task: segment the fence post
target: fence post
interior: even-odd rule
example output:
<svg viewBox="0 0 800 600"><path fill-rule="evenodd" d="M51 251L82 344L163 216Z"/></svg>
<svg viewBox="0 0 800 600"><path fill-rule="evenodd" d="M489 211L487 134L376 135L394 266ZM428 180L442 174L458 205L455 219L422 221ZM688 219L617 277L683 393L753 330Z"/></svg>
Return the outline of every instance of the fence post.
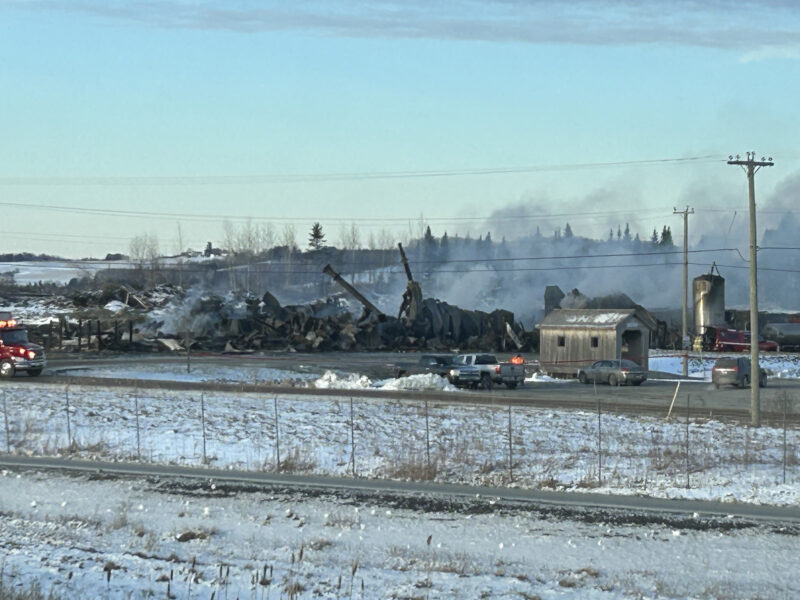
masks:
<svg viewBox="0 0 800 600"><path fill-rule="evenodd" d="M10 433L6 400L6 394L3 390L3 406L5 426L6 441L6 445L7 453L11 455L10 442Z"/></svg>
<svg viewBox="0 0 800 600"><path fill-rule="evenodd" d="M788 396L782 398L783 410L783 474L782 481L784 485L786 482L786 475L787 453L787 410L789 402Z"/></svg>
<svg viewBox="0 0 800 600"><path fill-rule="evenodd" d="M509 459L508 467L509 469L509 479L510 483L513 483L513 449L512 426L512 406L509 400L508 407L508 437Z"/></svg>
<svg viewBox="0 0 800 600"><path fill-rule="evenodd" d="M69 392L69 385L65 389L65 408L67 425L68 443L67 445L68 451L72 444L71 431L70 419Z"/></svg>
<svg viewBox="0 0 800 600"><path fill-rule="evenodd" d="M185 334L185 338L184 343L187 353L187 374L191 373L191 348L190 337L188 331Z"/></svg>
<svg viewBox="0 0 800 600"><path fill-rule="evenodd" d="M81 337L82 335L82 321L80 318L78 321L78 332L77 330L78 336L77 334L78 345L77 343L78 350L80 353L82 341Z"/></svg>
<svg viewBox="0 0 800 600"><path fill-rule="evenodd" d="M203 447L203 465L207 464L206 445L206 432L205 419L204 398L204 394L205 393L201 392L201 417L202 425Z"/></svg>
<svg viewBox="0 0 800 600"><path fill-rule="evenodd" d="M598 395L597 404L597 415L598 419L597 424L597 433L598 447L597 451L598 457L598 487L602 485L602 421L601 400Z"/></svg>
<svg viewBox="0 0 800 600"><path fill-rule="evenodd" d="M97 335L97 339L98 351L100 351L103 349L102 338L102 334L101 323L100 319L97 319L97 327L96 331Z"/></svg>
<svg viewBox="0 0 800 600"><path fill-rule="evenodd" d="M138 392L138 386L134 389L135 411L136 434L137 452L137 460L141 461L140 431L139 413Z"/></svg>
<svg viewBox="0 0 800 600"><path fill-rule="evenodd" d="M277 400L277 396L274 396L275 430L275 443L276 465L276 471L279 472L281 471L280 457L279 428L279 417Z"/></svg>
<svg viewBox="0 0 800 600"><path fill-rule="evenodd" d="M355 477L356 476L355 463L355 451L354 428L354 414L353 399L354 398L350 397L350 427L351 449L351 458L352 476Z"/></svg>
<svg viewBox="0 0 800 600"><path fill-rule="evenodd" d="M426 440L426 462L428 471L430 476L430 470L431 466L430 461L430 448L429 425L429 405L427 397L425 400L425 418Z"/></svg>
<svg viewBox="0 0 800 600"><path fill-rule="evenodd" d="M687 393L686 430L685 434L686 442L686 489L690 489L690 456L689 433L690 411L690 403L691 395Z"/></svg>

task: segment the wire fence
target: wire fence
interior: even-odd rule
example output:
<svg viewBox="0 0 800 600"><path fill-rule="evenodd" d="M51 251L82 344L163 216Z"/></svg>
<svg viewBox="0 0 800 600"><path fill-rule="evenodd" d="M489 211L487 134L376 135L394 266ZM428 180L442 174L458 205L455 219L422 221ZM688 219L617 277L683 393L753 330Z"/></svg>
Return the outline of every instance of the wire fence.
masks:
<svg viewBox="0 0 800 600"><path fill-rule="evenodd" d="M634 417L605 412L599 399L595 412L542 409L498 401L480 406L424 400L367 399L342 396L265 396L253 393L198 392L56 386L38 389L34 398L30 387L10 384L2 392L3 428L0 449L10 454L53 455L200 466L207 465L238 470L362 477L445 481L487 485L516 485L541 488L620 488L645 491L676 488L709 489L722 496L744 486L754 492L800 481L797 428L791 419L796 402L786 394L779 395L770 411L773 421L760 428L702 417L691 409L702 405L702 397L678 395L670 418Z"/></svg>

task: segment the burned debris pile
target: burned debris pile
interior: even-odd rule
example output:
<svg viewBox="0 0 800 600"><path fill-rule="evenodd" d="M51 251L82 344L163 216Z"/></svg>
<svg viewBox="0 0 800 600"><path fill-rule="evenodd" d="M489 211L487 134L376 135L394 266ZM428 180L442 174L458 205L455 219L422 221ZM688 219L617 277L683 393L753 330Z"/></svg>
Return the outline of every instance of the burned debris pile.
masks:
<svg viewBox="0 0 800 600"><path fill-rule="evenodd" d="M63 315L38 332L50 348L129 350L183 350L189 345L193 350L251 352L264 350L315 351L420 350L444 351L454 349L499 350L520 348L524 333L510 311L496 310L490 313L476 310L465 310L434 298L423 298L420 285L411 278L397 316L385 314L328 265L323 270L347 291L303 304L283 305L269 291L260 296L237 294L216 295L167 284L148 290L135 290L128 286L107 286L102 290L78 293L72 299L74 308L69 316Z"/></svg>
<svg viewBox="0 0 800 600"><path fill-rule="evenodd" d="M490 313L463 310L434 299L425 299L415 319L411 321L387 315L365 306L360 315L353 314L344 298L335 296L309 304L283 307L269 291L258 302L248 299L246 316L222 324L230 331L229 345L236 349L290 349L300 351L405 350L415 349L442 350L457 347L484 349L504 349L507 339L506 322L514 329L513 313L499 310Z"/></svg>

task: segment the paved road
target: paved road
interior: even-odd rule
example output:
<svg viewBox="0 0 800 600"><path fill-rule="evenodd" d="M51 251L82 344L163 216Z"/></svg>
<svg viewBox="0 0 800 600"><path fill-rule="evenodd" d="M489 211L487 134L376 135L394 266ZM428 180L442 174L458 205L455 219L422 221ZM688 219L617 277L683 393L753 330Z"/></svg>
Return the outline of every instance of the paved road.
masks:
<svg viewBox="0 0 800 600"><path fill-rule="evenodd" d="M680 377L652 379L639 387L612 387L605 385L581 385L577 381L539 382L512 390L497 387L490 393L482 390L458 392L389 392L377 390L315 390L268 385L176 383L133 381L86 380L63 375L65 371L90 367L114 368L134 365L171 363L185 365L186 357L136 354L113 357L91 355L52 357L47 374L37 380L21 377L16 381L63 383L71 382L92 385L138 385L142 387L167 387L175 389L191 389L196 388L283 394L287 393L385 398L427 398L443 402L507 403L555 408L595 409L599 400L606 411L646 413L667 416ZM192 357L193 364L230 365L246 369L271 368L318 373L326 369L363 373L375 379L389 377L398 362L414 362L417 355L400 353L321 353L317 354L272 353L263 355L201 355ZM729 387L717 390L707 382L683 379L672 413L684 417L689 402L692 417L711 417L749 420L750 390ZM762 390L762 419L767 424L783 419L778 403L783 396L795 399L800 405L800 380L770 380L769 388ZM799 411L788 420L800 422Z"/></svg>
<svg viewBox="0 0 800 600"><path fill-rule="evenodd" d="M606 509L659 514L698 515L698 517L735 517L753 521L800 524L800 507L782 507L750 504L664 499L636 496L607 495L591 493L577 493L461 485L438 483L304 476L134 463L125 463L41 457L27 457L0 455L0 467L19 469L38 469L131 475L144 477L187 478L246 484L268 487L286 487L325 490L353 491L371 493L410 494L440 497L483 498L539 505L580 508Z"/></svg>

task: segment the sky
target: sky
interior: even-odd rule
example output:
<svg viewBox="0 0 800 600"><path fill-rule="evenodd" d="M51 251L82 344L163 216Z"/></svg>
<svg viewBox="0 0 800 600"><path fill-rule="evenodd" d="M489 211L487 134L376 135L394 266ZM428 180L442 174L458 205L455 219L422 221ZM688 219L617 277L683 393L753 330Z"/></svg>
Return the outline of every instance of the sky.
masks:
<svg viewBox="0 0 800 600"><path fill-rule="evenodd" d="M753 150L776 161L756 176L761 229L775 225L781 210L799 210L800 128L796 107L800 94L800 11L791 0L744 3L726 0L658 2L501 0L288 2L178 0L148 1L0 0L0 206L5 216L0 252L46 252L74 258L128 251L133 236L156 236L163 252L224 242L223 222L273 224L279 235L289 224L304 247L312 224L321 221L329 243L338 244L342 229L355 223L364 244L384 228L399 239L429 223L434 234L479 234L492 225L491 215L519 207L520 220L534 228L568 221L576 235L603 237L620 222L644 237L667 223L680 243L682 222L672 208L694 207L699 227L690 228L690 243L698 241L724 211L747 211L747 181L740 169L726 164L727 157Z"/></svg>

